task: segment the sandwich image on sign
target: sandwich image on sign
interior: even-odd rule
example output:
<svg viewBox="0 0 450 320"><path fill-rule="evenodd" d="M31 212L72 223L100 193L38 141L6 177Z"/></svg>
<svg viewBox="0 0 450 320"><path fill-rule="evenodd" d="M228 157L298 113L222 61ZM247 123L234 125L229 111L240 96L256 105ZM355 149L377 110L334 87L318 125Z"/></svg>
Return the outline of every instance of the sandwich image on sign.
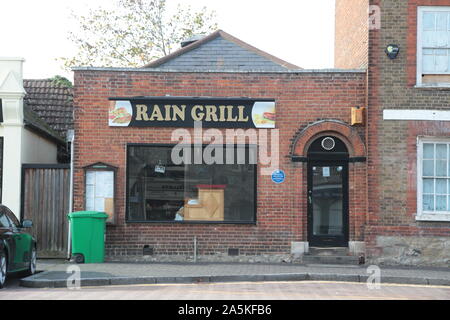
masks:
<svg viewBox="0 0 450 320"><path fill-rule="evenodd" d="M276 113L275 112L275 102L255 102L252 109L252 119L254 124L256 128L275 128Z"/></svg>
<svg viewBox="0 0 450 320"><path fill-rule="evenodd" d="M109 114L109 125L112 126L128 126L131 121L132 117L132 112L133 114L132 107L130 101L111 101L110 105Z"/></svg>

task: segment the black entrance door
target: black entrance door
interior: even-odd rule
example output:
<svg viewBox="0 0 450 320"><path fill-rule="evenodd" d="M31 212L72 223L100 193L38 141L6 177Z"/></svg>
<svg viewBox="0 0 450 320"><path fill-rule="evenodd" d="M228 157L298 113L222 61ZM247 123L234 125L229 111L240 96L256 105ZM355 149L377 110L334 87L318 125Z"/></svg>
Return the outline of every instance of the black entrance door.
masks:
<svg viewBox="0 0 450 320"><path fill-rule="evenodd" d="M315 145L311 145L308 155L308 192L307 196L308 202L308 240L310 246L331 247L348 246L348 158L348 154L344 144L336 138L332 138L334 141L333 146L334 152L331 150L320 150L324 144Z"/></svg>

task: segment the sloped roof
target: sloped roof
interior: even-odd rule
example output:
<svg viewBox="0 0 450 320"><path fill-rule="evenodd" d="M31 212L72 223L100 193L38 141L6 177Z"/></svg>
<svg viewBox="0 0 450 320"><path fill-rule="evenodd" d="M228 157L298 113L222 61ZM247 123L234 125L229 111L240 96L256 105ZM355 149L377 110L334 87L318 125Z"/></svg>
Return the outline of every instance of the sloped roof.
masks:
<svg viewBox="0 0 450 320"><path fill-rule="evenodd" d="M51 79L23 79L23 86L26 92L24 99L24 103L29 109L37 114L41 120L48 124L51 129L57 132L59 136L65 137L67 130L73 128L73 90L61 84L56 83Z"/></svg>
<svg viewBox="0 0 450 320"><path fill-rule="evenodd" d="M41 119L37 113L31 110L29 106L24 103L24 121L25 127L50 140L55 142L55 143L63 145L65 142L64 138L56 131L51 128L45 121Z"/></svg>
<svg viewBox="0 0 450 320"><path fill-rule="evenodd" d="M254 47L240 40L221 30L218 30L211 34L180 49L143 67L146 68L153 68L184 71L283 71L301 68L278 58Z"/></svg>

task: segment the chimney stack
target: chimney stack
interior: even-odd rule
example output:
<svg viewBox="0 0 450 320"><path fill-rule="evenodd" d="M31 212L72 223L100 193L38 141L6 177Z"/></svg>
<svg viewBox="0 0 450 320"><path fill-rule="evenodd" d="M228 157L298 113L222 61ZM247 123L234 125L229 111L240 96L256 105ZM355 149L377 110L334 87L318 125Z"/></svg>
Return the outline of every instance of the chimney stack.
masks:
<svg viewBox="0 0 450 320"><path fill-rule="evenodd" d="M185 47L199 40L200 40L206 36L203 34L198 34L191 36L192 37L186 39L181 42L181 48Z"/></svg>

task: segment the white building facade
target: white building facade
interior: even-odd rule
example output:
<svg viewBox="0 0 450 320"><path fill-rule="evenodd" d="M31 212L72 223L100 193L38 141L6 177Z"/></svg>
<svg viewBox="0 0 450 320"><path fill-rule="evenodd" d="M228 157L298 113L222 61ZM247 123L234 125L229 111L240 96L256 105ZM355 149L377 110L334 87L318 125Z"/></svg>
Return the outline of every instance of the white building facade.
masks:
<svg viewBox="0 0 450 320"><path fill-rule="evenodd" d="M25 125L24 106L23 99L26 93L23 86L23 58L4 58L0 57L0 98L1 102L0 119L0 202L8 207L20 218L21 198L21 187L22 165L26 163L41 164L52 164L57 163L57 144L41 135L37 134L35 130L31 130Z"/></svg>

